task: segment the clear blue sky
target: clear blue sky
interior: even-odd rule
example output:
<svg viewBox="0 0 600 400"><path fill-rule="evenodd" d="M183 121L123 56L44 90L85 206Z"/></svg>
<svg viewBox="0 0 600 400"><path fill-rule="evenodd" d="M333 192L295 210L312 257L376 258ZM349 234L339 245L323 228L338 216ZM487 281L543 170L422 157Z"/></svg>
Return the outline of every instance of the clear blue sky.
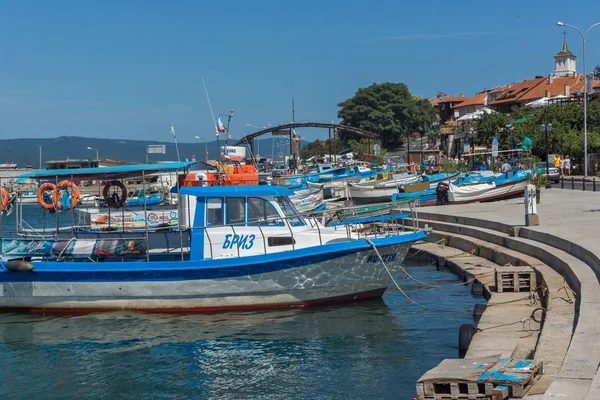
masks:
<svg viewBox="0 0 600 400"><path fill-rule="evenodd" d="M555 26L558 20L586 28L600 19L597 0L568 3L558 0L485 2L479 1L372 1L330 0L308 1L104 1L55 1L1 2L0 7L0 118L1 138L73 135L116 138L171 140L169 123L174 122L179 141L192 141L195 134L215 138L201 77L205 78L215 113L235 112L231 130L235 139L253 131L244 124L264 125L291 121L291 96L296 95L296 121L337 121L337 103L351 97L357 89L379 81L405 82L414 95L429 97L439 91L470 96L483 89L554 72L553 56L561 49L564 28ZM588 69L600 63L600 26L588 37ZM581 37L574 30L568 30L569 47L578 57L578 71L583 68ZM299 132L310 141L327 131L308 130Z"/></svg>

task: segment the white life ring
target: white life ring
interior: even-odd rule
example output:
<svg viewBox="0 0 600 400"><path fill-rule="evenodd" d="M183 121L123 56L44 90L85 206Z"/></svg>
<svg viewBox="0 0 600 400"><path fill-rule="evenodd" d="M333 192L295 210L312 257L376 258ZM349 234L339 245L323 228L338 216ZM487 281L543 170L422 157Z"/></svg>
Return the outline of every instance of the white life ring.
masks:
<svg viewBox="0 0 600 400"><path fill-rule="evenodd" d="M198 181L202 182L201 186L205 186L207 183L207 179L208 181L207 175L204 173L196 173L195 176L195 180Z"/></svg>

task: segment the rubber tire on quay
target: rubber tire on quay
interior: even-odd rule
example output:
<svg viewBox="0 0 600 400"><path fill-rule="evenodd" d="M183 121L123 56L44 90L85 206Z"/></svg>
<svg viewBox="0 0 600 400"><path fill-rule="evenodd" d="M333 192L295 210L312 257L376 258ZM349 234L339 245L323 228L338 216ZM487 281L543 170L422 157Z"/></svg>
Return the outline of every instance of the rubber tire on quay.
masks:
<svg viewBox="0 0 600 400"><path fill-rule="evenodd" d="M483 314L485 311L488 305L481 303L474 305L473 313L473 317L476 319L479 319Z"/></svg>
<svg viewBox="0 0 600 400"><path fill-rule="evenodd" d="M475 280L472 285L471 290L472 288L472 295L475 296L483 296L484 291L483 284L477 280Z"/></svg>
<svg viewBox="0 0 600 400"><path fill-rule="evenodd" d="M476 329L473 325L469 324L462 324L459 329L459 357L463 359L467 351L474 335L476 331Z"/></svg>

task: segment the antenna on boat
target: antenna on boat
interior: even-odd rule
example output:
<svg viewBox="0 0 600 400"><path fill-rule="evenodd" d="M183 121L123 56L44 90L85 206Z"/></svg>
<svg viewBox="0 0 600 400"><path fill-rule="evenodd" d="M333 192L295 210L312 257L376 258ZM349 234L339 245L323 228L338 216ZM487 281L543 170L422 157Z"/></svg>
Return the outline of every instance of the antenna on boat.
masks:
<svg viewBox="0 0 600 400"><path fill-rule="evenodd" d="M180 157L177 140L176 135L174 128L174 126L172 122L171 124L171 132L173 136L175 142L176 150L177 154L178 162L180 162Z"/></svg>
<svg viewBox="0 0 600 400"><path fill-rule="evenodd" d="M214 114L209 96L205 82L203 77L202 76L202 80L210 111L212 120L213 120L213 125L215 129L216 133L217 141L217 146L218 144L218 140L219 132L217 124L215 119ZM217 149L219 155L220 151L219 145Z"/></svg>

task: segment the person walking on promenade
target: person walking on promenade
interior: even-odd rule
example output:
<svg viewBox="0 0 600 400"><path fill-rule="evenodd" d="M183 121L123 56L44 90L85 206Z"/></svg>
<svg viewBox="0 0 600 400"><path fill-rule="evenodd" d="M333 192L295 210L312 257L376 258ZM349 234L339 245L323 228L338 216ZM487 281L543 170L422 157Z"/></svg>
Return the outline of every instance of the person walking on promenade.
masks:
<svg viewBox="0 0 600 400"><path fill-rule="evenodd" d="M571 160L569 156L570 155L566 155L564 160L564 164L565 172L568 176L571 176Z"/></svg>
<svg viewBox="0 0 600 400"><path fill-rule="evenodd" d="M562 176L562 172L560 168L561 160L559 156L560 155L554 155L552 162L557 169L558 169L561 176Z"/></svg>

